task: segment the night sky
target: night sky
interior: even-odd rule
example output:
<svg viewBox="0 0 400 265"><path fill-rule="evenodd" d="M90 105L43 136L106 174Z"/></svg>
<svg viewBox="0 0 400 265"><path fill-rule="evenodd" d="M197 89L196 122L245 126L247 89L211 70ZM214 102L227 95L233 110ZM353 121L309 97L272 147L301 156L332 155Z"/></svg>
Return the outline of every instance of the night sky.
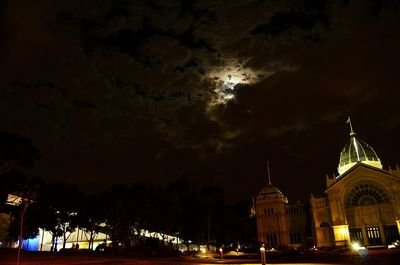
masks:
<svg viewBox="0 0 400 265"><path fill-rule="evenodd" d="M272 183L283 191L291 201L308 199L311 193L322 194L326 175L336 173L340 151L349 139L349 127L345 122L350 115L358 138L373 146L385 167L399 163L400 136L400 71L400 0L348 0L287 0L200 1L182 0L145 1L107 0L64 1L41 0L37 1L5 1L0 66L0 130L31 138L44 157L26 174L41 177L47 181L65 181L78 184L82 190L99 191L117 183L130 184L141 180L164 185L184 177L197 186L213 185L222 186L230 199L251 199L267 182L267 159L270 163Z"/></svg>

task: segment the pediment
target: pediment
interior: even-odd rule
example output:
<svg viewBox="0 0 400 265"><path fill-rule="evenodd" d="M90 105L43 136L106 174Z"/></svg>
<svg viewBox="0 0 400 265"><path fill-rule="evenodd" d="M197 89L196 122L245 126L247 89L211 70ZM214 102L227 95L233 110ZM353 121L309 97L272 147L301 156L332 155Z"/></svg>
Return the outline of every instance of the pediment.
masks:
<svg viewBox="0 0 400 265"><path fill-rule="evenodd" d="M352 182L367 181L371 181L380 183L384 184L394 182L400 182L400 177L391 174L386 170L373 167L362 163L358 163L336 179L336 181L325 190L325 193L333 192L341 189L348 184Z"/></svg>

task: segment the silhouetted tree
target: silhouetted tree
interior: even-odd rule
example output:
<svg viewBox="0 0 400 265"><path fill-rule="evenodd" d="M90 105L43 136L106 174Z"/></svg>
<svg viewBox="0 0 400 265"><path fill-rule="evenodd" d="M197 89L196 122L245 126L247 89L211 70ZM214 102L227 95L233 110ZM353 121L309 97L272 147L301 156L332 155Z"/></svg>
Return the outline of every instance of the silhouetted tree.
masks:
<svg viewBox="0 0 400 265"><path fill-rule="evenodd" d="M0 211L4 211L5 207L4 203L5 203L7 199L7 195L11 193L17 193L23 190L28 182L28 178L24 175L18 171L14 170L11 171L7 171L1 175L0 196Z"/></svg>
<svg viewBox="0 0 400 265"><path fill-rule="evenodd" d="M77 222L75 220L77 217L78 204L82 195L75 186L64 183L52 183L45 186L40 194L38 201L40 208L39 208L41 219L42 228L51 233L53 237L53 244L52 249L57 252L57 239L62 236L63 242L63 247L64 249L67 240L71 233L76 227Z"/></svg>
<svg viewBox="0 0 400 265"><path fill-rule="evenodd" d="M39 231L38 230L40 226L39 220L37 217L37 210L39 206L37 202L37 198L41 188L44 182L39 178L33 178L24 182L24 184L21 183L13 189L15 190L14 194L20 196L22 199L22 203L17 206L9 206L7 207L9 211L12 215L12 221L8 233L10 241L16 241L20 235L20 229L21 213L26 203L29 204L25 211L24 216L23 235L23 239L33 238L37 236ZM14 177L18 176L18 174L15 174ZM26 177L22 176L25 181Z"/></svg>
<svg viewBox="0 0 400 265"><path fill-rule="evenodd" d="M201 191L201 201L203 212L203 223L206 229L206 233L207 237L206 240L208 249L211 241L213 241L217 243L223 241L223 237L222 237L225 226L223 218L223 214L225 210L225 204L223 191L221 188L210 186L206 186Z"/></svg>
<svg viewBox="0 0 400 265"><path fill-rule="evenodd" d="M242 201L237 203L232 206L227 206L224 208L223 219L223 228L221 236L220 234L220 239L225 245L233 243L236 248L236 244L245 245L255 245L257 242L255 220L255 218L251 217L250 214L251 204L246 201Z"/></svg>
<svg viewBox="0 0 400 265"><path fill-rule="evenodd" d="M114 185L111 190L105 193L105 204L106 214L105 218L107 231L113 243L113 247L129 247L131 244L131 240L133 232L132 224L136 218L133 213L132 200L132 194L130 189L125 185Z"/></svg>
<svg viewBox="0 0 400 265"><path fill-rule="evenodd" d="M189 242L201 243L202 234L204 233L204 219L202 214L203 212L202 207L198 193L192 190L192 192L188 193L183 197L180 205L181 209L181 214L178 221L178 229L180 237L184 242L188 247Z"/></svg>
<svg viewBox="0 0 400 265"><path fill-rule="evenodd" d="M8 171L25 168L29 168L33 166L35 160L41 158L39 151L33 146L31 140L25 137L21 137L15 134L0 132L0 176L4 173Z"/></svg>
<svg viewBox="0 0 400 265"><path fill-rule="evenodd" d="M32 167L35 160L39 159L41 156L39 152L32 144L31 140L25 137L21 137L15 134L0 132L0 207L0 211L4 210L4 203L6 200L9 193L18 191L26 182L27 178L18 172L18 170Z"/></svg>
<svg viewBox="0 0 400 265"><path fill-rule="evenodd" d="M137 233L141 231L146 230L151 232L155 232L166 233L170 231L171 220L169 220L169 214L166 212L170 206L168 204L168 199L163 189L159 186L152 184L144 182L133 184L131 189L132 199L132 204L134 216L133 215L134 221L132 225L136 232Z"/></svg>
<svg viewBox="0 0 400 265"><path fill-rule="evenodd" d="M104 193L98 193L100 194L86 196L78 206L78 212L76 220L76 224L79 228L83 229L84 232L88 234L89 245L88 248L93 250L93 246L94 240L99 232L103 232L106 233L105 229L102 224L106 222L106 210L104 206L106 205Z"/></svg>
<svg viewBox="0 0 400 265"><path fill-rule="evenodd" d="M188 182L186 178L182 178L178 180L170 183L166 191L168 207L164 208L168 211L167 216L170 223L171 234L182 238L185 231L189 229L184 228L186 224L185 224L184 220L188 218L183 217L187 212L185 200L189 199L194 193ZM193 207L197 207L194 204Z"/></svg>

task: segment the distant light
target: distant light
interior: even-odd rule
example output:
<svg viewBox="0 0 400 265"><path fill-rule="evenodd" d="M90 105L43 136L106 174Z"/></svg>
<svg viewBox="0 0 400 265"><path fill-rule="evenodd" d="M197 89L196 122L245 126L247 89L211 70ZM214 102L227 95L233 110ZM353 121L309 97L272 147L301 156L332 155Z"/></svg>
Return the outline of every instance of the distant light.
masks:
<svg viewBox="0 0 400 265"><path fill-rule="evenodd" d="M316 246L314 245L311 249L315 251L317 251L318 250Z"/></svg>
<svg viewBox="0 0 400 265"><path fill-rule="evenodd" d="M271 247L273 248L269 249L269 252L275 252L276 251L275 248Z"/></svg>

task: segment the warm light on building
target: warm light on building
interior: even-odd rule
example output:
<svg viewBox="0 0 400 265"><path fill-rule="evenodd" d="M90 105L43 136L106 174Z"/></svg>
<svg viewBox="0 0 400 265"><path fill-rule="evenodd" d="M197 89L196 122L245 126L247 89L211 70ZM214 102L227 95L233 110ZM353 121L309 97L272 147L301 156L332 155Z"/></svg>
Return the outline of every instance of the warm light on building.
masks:
<svg viewBox="0 0 400 265"><path fill-rule="evenodd" d="M315 238L317 247L325 247L346 246L350 240L364 246L388 245L399 239L400 224L398 219L400 206L397 197L397 193L400 188L400 169L397 165L395 169L384 170L377 154L371 146L357 138L349 117L350 131L350 138L340 154L338 169L339 176L326 176L326 183L327 187L325 191L326 197L319 197L311 196L310 203L312 208L313 222L315 226Z"/></svg>
<svg viewBox="0 0 400 265"><path fill-rule="evenodd" d="M335 239L337 243L336 245L345 245L348 240L349 242L349 234L348 225L336 225L338 226L333 226Z"/></svg>

